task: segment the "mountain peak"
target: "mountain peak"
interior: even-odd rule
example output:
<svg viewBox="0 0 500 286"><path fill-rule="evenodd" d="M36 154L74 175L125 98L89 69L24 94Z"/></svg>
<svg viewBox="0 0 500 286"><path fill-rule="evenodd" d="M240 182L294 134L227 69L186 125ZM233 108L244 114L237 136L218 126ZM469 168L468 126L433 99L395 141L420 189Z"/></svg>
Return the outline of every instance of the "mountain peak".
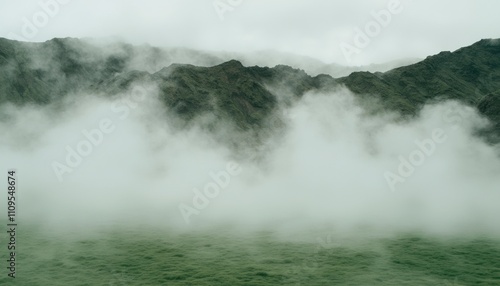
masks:
<svg viewBox="0 0 500 286"><path fill-rule="evenodd" d="M240 61L233 59L219 65L220 67L229 68L242 68L244 67L242 63Z"/></svg>

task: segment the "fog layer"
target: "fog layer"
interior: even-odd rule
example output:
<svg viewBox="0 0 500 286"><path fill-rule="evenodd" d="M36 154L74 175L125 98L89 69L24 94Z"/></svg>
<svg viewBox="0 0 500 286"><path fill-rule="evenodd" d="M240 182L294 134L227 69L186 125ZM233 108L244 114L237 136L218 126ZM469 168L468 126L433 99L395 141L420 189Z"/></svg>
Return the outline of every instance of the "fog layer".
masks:
<svg viewBox="0 0 500 286"><path fill-rule="evenodd" d="M226 145L222 136L238 136L230 127L224 132L211 133L196 125L182 131L174 127L171 112L159 102L152 87L144 97L130 99L130 93L112 100L93 96L78 96L79 100L67 101L64 108L2 106L0 153L2 169L17 168L19 213L20 220L54 228L84 228L98 225L127 224L142 224L185 230L212 228L222 225L231 225L246 229L277 229L285 231L302 231L315 227L330 227L342 230L350 230L365 227L386 231L411 231L498 234L500 167L497 147L488 145L472 134L489 123L477 115L473 108L450 102L425 106L419 115L411 120L403 120L395 113L371 115L356 103L355 98L347 89L328 94L308 94L292 107L284 109L285 125L280 125L265 145L249 150L235 150Z"/></svg>

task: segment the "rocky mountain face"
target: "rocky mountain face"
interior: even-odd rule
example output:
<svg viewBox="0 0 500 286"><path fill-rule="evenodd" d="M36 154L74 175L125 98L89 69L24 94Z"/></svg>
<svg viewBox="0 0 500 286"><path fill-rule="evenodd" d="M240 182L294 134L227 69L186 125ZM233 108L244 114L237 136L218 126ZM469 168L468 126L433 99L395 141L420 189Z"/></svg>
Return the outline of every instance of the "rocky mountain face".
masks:
<svg viewBox="0 0 500 286"><path fill-rule="evenodd" d="M219 64L217 58L195 51L169 51L147 46L140 47L123 44L99 45L77 39L52 39L43 43L27 43L0 39L0 105L9 102L16 105L33 104L45 105L79 93L103 94L108 97L118 94L130 88L133 84L152 83L158 86L161 101L187 123L200 114L209 113L218 118L229 120L242 130L255 130L264 128L270 115L278 109L279 103L287 104L300 98L309 91L329 92L345 86L361 99L378 98L385 109L399 112L404 116L414 116L425 103L451 99L474 106L493 123L492 129L486 132L490 139L497 141L500 128L500 40L482 40L472 45L453 52L442 52L415 64L394 69L383 73L355 72L346 77L336 78L323 74L311 77L302 70L283 65L273 67L243 66L239 61L233 60ZM171 63L180 56L189 59L202 66ZM283 92L290 96L282 97Z"/></svg>

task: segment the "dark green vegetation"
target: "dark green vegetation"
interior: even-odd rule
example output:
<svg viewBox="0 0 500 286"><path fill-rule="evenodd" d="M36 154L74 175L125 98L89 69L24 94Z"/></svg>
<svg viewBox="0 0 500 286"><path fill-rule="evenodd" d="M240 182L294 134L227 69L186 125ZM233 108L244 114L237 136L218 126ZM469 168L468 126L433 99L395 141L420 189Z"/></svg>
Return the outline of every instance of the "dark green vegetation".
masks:
<svg viewBox="0 0 500 286"><path fill-rule="evenodd" d="M304 71L281 65L274 67L244 67L237 61L231 61L210 67L201 67L184 64L173 64L162 67L161 63L167 63L176 56L170 51L149 47L138 47L122 44L94 45L82 40L66 38L50 40L44 43L24 43L0 38L0 102L48 104L70 94L85 93L112 95L125 91L134 83L150 82L159 85L161 101L187 121L207 112L214 114L218 118L227 118L243 130L260 129L266 125L268 117L277 108L280 92L292 95L288 100L298 99L308 91L332 92L343 84L361 97L378 97L386 109L399 111L402 115L413 116L425 103L448 99L455 99L469 105L478 106L481 113L493 121L495 130L492 134L500 134L500 105L499 101L500 81L500 40L482 40L468 47L452 52L443 52L415 64L399 68L383 73L356 72L346 77L335 79L328 75L309 76ZM209 55L192 51L184 57L190 57L205 65L215 64L217 59Z"/></svg>
<svg viewBox="0 0 500 286"><path fill-rule="evenodd" d="M311 242L288 241L280 240L266 231L243 236L233 235L230 231L198 232L182 234L145 227L134 230L112 227L105 230L89 230L84 234L57 231L49 234L39 227L25 225L19 237L18 268L15 284L5 276L0 277L0 285L52 285L250 285L444 285L500 285L500 241L485 238L465 239L439 239L413 234L381 238L368 238L350 243L338 243L333 236L327 240L328 231L307 235ZM318 238L326 243L315 242Z"/></svg>

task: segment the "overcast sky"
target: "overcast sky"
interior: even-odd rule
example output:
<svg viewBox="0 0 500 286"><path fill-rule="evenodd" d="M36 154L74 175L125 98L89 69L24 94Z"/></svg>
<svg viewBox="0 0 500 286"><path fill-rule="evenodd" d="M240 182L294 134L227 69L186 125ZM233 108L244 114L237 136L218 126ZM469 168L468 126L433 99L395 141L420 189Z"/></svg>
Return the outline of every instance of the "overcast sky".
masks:
<svg viewBox="0 0 500 286"><path fill-rule="evenodd" d="M181 46L206 50L247 51L270 49L313 57L328 63L332 62L348 65L359 65L383 62L402 58L425 57L443 50L452 50L469 45L483 38L500 38L500 1L492 0L475 1L455 0L432 1L428 0L401 0L399 5L391 0L322 1L304 0L119 0L40 0L18 1L0 0L0 37L12 38L31 41L43 41L56 37L116 37L132 43L147 43L157 46ZM380 16L378 23L373 13L381 11ZM40 3L53 3L44 8Z"/></svg>

